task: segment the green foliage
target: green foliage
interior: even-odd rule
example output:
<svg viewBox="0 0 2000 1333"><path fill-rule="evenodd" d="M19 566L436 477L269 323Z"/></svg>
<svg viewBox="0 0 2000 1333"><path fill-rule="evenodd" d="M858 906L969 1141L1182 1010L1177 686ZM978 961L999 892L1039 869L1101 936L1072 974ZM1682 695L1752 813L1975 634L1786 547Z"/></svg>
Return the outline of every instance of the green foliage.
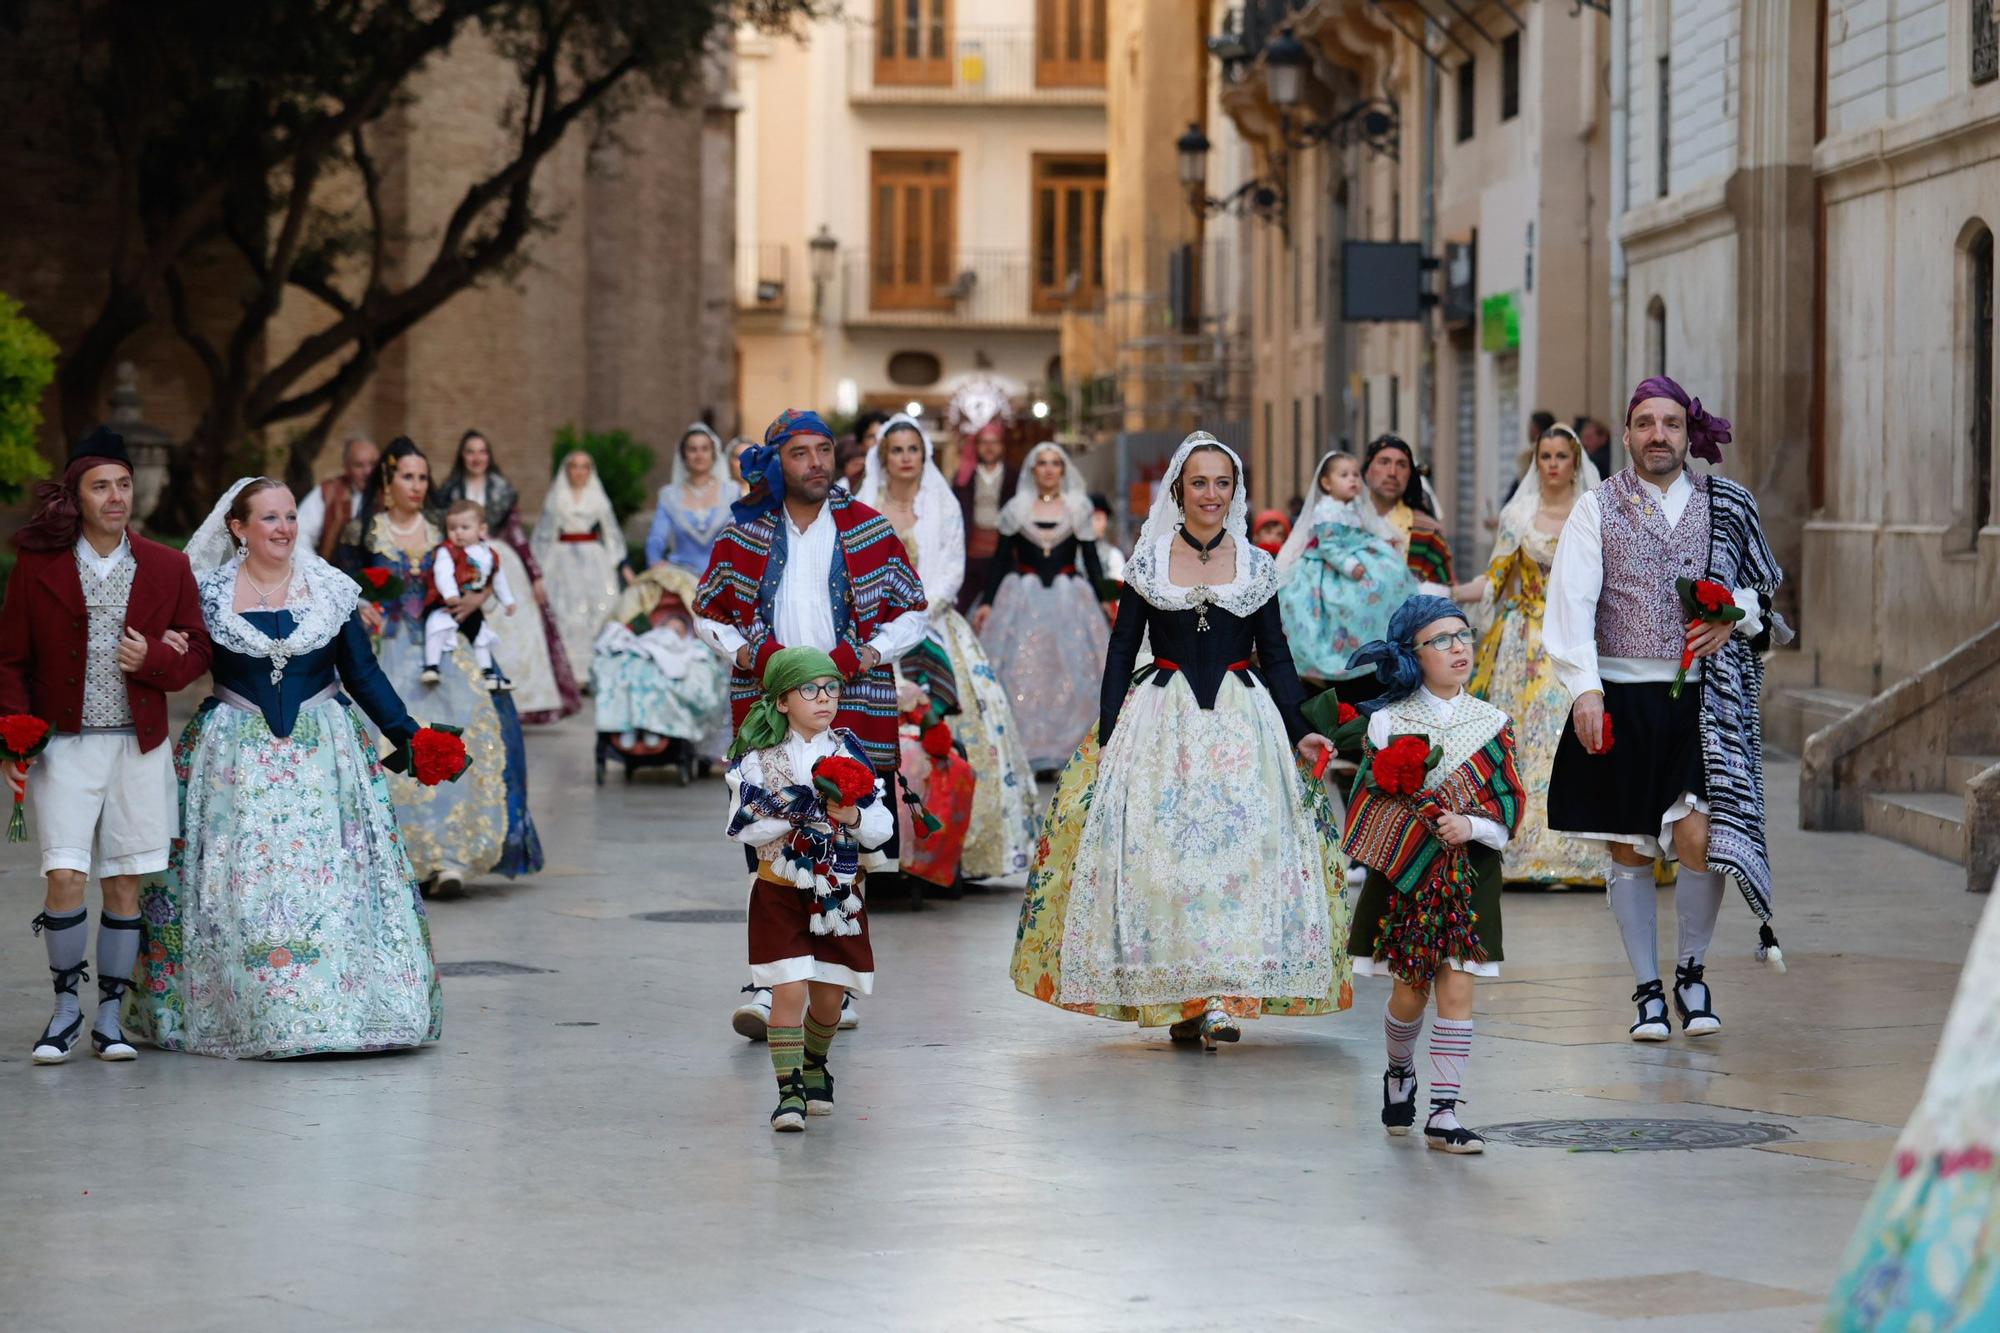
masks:
<svg viewBox="0 0 2000 1333"><path fill-rule="evenodd" d="M579 432L574 425L565 425L557 431L552 448L552 485L565 457L573 451L582 450L594 460L600 481L621 524L632 514L649 506L651 499L646 482L657 457L654 448L637 440L627 431Z"/></svg>
<svg viewBox="0 0 2000 1333"><path fill-rule="evenodd" d="M55 375L57 347L53 340L25 316L18 301L0 291L0 501L18 500L27 484L48 474L49 468L35 444L41 421L40 398Z"/></svg>

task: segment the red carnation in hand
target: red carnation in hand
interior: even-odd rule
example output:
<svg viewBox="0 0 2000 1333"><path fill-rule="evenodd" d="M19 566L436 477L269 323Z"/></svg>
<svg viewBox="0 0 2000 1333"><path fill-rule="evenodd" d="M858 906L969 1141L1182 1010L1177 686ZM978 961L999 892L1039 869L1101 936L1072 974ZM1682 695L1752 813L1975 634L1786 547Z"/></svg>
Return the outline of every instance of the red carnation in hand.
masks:
<svg viewBox="0 0 2000 1333"><path fill-rule="evenodd" d="M381 567L366 567L361 572L361 577L373 588L379 592L387 586L390 576L390 571Z"/></svg>
<svg viewBox="0 0 2000 1333"><path fill-rule="evenodd" d="M1718 583L1708 580L1698 580L1694 582L1693 595L1703 609L1711 612L1718 611L1734 603L1733 595L1729 589Z"/></svg>
<svg viewBox="0 0 2000 1333"><path fill-rule="evenodd" d="M428 726L419 730L410 742L412 774L424 786L435 786L444 782L457 780L470 766L470 758L458 728L442 726Z"/></svg>
<svg viewBox="0 0 2000 1333"><path fill-rule="evenodd" d="M1601 747L1596 753L1600 755L1609 753L1613 745L1613 732L1612 717L1607 711L1602 718L1602 726Z"/></svg>
<svg viewBox="0 0 2000 1333"><path fill-rule="evenodd" d="M940 759L950 753L953 743L953 736L948 726L941 722L928 727L922 734L921 745L925 753L934 759Z"/></svg>
<svg viewBox="0 0 2000 1333"><path fill-rule="evenodd" d="M13 797L13 806L8 822L8 842L26 841L24 807L26 769L35 757L43 751L51 734L50 724L30 714L11 714L0 717L0 757L19 765L19 773L10 776L8 785Z"/></svg>
<svg viewBox="0 0 2000 1333"><path fill-rule="evenodd" d="M1411 795L1420 790L1431 763L1431 748L1425 737L1406 735L1394 738L1374 756L1371 768L1374 785L1386 793L1397 795Z"/></svg>
<svg viewBox="0 0 2000 1333"><path fill-rule="evenodd" d="M847 756L836 754L821 759L813 765L812 775L815 788L826 799L842 805L854 805L874 792L876 775L868 766Z"/></svg>
<svg viewBox="0 0 2000 1333"><path fill-rule="evenodd" d="M0 717L0 756L18 762L33 758L44 748L50 732L49 723L29 714L13 714Z"/></svg>

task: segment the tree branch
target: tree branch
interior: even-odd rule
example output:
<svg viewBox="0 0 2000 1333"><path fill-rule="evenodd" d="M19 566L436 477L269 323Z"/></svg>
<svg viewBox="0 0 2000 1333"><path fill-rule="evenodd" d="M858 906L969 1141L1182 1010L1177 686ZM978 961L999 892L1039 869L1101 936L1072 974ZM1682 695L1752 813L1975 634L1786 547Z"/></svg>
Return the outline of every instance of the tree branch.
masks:
<svg viewBox="0 0 2000 1333"><path fill-rule="evenodd" d="M380 172L366 145L364 127L358 125L350 132L350 149L363 183L365 198L370 220L371 242L368 269L363 298L364 303L383 289L382 279L388 224L382 201Z"/></svg>
<svg viewBox="0 0 2000 1333"><path fill-rule="evenodd" d="M189 312L186 291L177 265L166 269L164 283L169 299L170 316L177 335L197 356L210 380L212 393L221 393L225 380L225 365L215 345L194 323Z"/></svg>

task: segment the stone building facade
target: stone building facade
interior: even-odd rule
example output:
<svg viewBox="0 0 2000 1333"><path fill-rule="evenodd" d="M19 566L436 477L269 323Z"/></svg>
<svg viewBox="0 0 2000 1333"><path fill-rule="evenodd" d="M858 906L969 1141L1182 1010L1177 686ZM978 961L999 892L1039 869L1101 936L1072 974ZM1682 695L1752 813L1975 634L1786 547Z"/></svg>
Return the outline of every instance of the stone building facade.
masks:
<svg viewBox="0 0 2000 1333"><path fill-rule="evenodd" d="M705 415L725 432L735 429L735 359L731 338L735 110L727 55L710 62L706 88L679 107L648 99L594 146L581 126L541 165L536 186L554 226L528 240L519 266L462 293L384 350L377 373L336 424L316 470L330 473L341 437L359 433L381 442L405 433L425 448L441 474L463 429L489 431L502 465L521 487L531 520L548 482L551 439L560 426L628 430L660 451L660 477L683 425ZM87 326L99 303L110 228L107 180L88 114L64 103L62 82L45 77L70 35L59 7L38 6L18 38L0 46L0 118L27 131L0 141L0 175L10 182L8 223L0 229L0 288L20 297L32 317L65 347ZM404 281L428 261L427 245L468 183L504 149L503 100L511 79L477 38L467 34L415 81L408 103L390 112L371 134L382 167L385 200L402 238L390 248L391 281ZM161 301L159 317L121 349L137 365L146 416L180 437L200 416L207 385L198 365L170 332ZM191 267L191 302L197 323L225 330L235 287L232 263L219 254ZM321 319L316 302L291 294L266 334L263 357L275 363ZM267 467L283 466L287 422L266 431ZM45 412L48 452L60 457L60 417L52 390Z"/></svg>
<svg viewBox="0 0 2000 1333"><path fill-rule="evenodd" d="M1992 464L1995 399L1993 232L2000 209L2000 101L1992 0L1679 0L1615 15L1613 94L1625 127L1612 187L1620 199L1615 266L1623 381L1663 368L1737 422L1724 470L1755 488L1791 580L1802 654L1779 671L1788 686L1865 698L1903 679L1992 623L2000 606L2000 483Z"/></svg>

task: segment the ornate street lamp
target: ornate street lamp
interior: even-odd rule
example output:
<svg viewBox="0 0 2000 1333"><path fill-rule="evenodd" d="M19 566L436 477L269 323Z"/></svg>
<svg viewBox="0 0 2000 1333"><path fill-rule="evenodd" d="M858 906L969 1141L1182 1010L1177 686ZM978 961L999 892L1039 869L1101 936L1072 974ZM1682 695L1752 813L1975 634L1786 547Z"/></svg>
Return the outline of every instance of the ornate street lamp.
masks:
<svg viewBox="0 0 2000 1333"><path fill-rule="evenodd" d="M1187 131L1176 140L1179 179L1186 193L1191 210L1199 218L1228 212L1236 216L1254 215L1267 220L1282 216L1285 204L1282 185L1258 178L1247 181L1222 198L1211 198L1206 193L1207 156L1212 146L1198 123L1190 123Z"/></svg>

